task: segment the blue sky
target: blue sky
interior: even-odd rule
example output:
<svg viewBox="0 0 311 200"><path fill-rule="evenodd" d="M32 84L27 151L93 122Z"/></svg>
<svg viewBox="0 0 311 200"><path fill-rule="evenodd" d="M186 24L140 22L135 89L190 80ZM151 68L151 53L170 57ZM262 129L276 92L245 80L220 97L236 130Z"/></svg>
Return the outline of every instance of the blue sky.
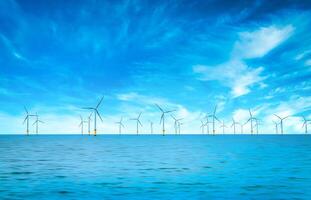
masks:
<svg viewBox="0 0 311 200"><path fill-rule="evenodd" d="M284 115L303 115L311 117L311 78L311 1L142 1L62 1L58 0L34 1L2 0L0 4L0 125L0 133L19 133L25 130L22 124L24 114L23 105L27 106L33 113L37 112L46 123L41 129L46 133L66 133L79 131L79 114L85 116L89 114L79 108L95 104L102 94L105 98L100 110L104 118L104 123L100 125L100 131L112 133L119 131L114 123L122 116L129 118L142 111L143 131L148 132L147 122L152 119L158 127L160 114L153 104L157 103L165 108L176 109L175 116L185 118L185 132L199 132L199 119L203 114L212 112L214 106L218 104L218 116L229 124L232 116L239 121L244 121L248 118L247 109L251 108L257 117L262 119L266 132L273 132L273 113ZM286 127L290 133L302 132L300 118L292 117L287 123L292 127ZM128 132L134 132L134 123L126 120ZM172 122L168 120L168 129L172 133Z"/></svg>

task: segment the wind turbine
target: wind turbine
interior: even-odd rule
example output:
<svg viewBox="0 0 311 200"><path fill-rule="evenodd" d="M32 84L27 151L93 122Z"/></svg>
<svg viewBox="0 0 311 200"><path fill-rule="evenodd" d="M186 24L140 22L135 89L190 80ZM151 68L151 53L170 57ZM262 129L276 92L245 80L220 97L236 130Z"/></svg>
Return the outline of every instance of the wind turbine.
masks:
<svg viewBox="0 0 311 200"><path fill-rule="evenodd" d="M220 127L221 127L223 131L223 135L225 132L225 127L227 127L224 122L224 121L223 119L222 124Z"/></svg>
<svg viewBox="0 0 311 200"><path fill-rule="evenodd" d="M202 134L204 134L204 130L205 124L201 119L201 126L200 127L202 131Z"/></svg>
<svg viewBox="0 0 311 200"><path fill-rule="evenodd" d="M243 124L242 123L238 123L240 124L241 131L241 134L243 134L244 127L247 123L247 122Z"/></svg>
<svg viewBox="0 0 311 200"><path fill-rule="evenodd" d="M277 135L278 133L278 123L274 121L273 122L275 125L275 129Z"/></svg>
<svg viewBox="0 0 311 200"><path fill-rule="evenodd" d="M308 131L308 123L311 122L311 120L307 120L304 116L302 116L303 120L304 120L302 128L305 127L305 132L307 135Z"/></svg>
<svg viewBox="0 0 311 200"><path fill-rule="evenodd" d="M258 126L260 125L260 120L258 118L254 118L256 125L255 123L256 131L257 136L259 132L258 130Z"/></svg>
<svg viewBox="0 0 311 200"><path fill-rule="evenodd" d="M138 136L139 130L139 124L142 128L142 125L140 121L140 117L142 113L143 112L140 112L137 118L133 118L129 120L135 120L136 122L137 127L136 125L137 130L136 128L137 131L136 132Z"/></svg>
<svg viewBox="0 0 311 200"><path fill-rule="evenodd" d="M104 97L103 95L102 97L96 106L97 107L86 107L82 109L84 109L93 110L94 114L94 136L96 136L97 132L97 120L96 122L97 116L99 117L101 121L103 121L99 112L98 109Z"/></svg>
<svg viewBox="0 0 311 200"><path fill-rule="evenodd" d="M206 126L207 134L209 134L209 122L210 124L208 117L208 115L205 116L206 121L205 126Z"/></svg>
<svg viewBox="0 0 311 200"><path fill-rule="evenodd" d="M39 120L39 117L37 113L36 113L35 117L36 115L36 120L33 124L33 125L36 124L36 134L38 134L38 123L40 122L41 123L45 123L43 121Z"/></svg>
<svg viewBox="0 0 311 200"><path fill-rule="evenodd" d="M177 134L178 128L178 122L184 118L182 118L176 119L172 114L171 116L174 120L174 124L175 134Z"/></svg>
<svg viewBox="0 0 311 200"><path fill-rule="evenodd" d="M212 117L213 133L215 136L215 118L218 122L222 123L220 121L216 116L217 105L216 104L214 111L212 115L209 115L209 117Z"/></svg>
<svg viewBox="0 0 311 200"><path fill-rule="evenodd" d="M122 131L122 127L125 128L125 127L122 122L123 121L123 117L122 116L119 122L117 122L115 123L119 125L119 133L120 135Z"/></svg>
<svg viewBox="0 0 311 200"><path fill-rule="evenodd" d="M29 117L35 116L37 115L29 114L29 113L25 106L24 107L24 108L26 112L26 116L23 122L24 125L25 121L26 121L27 126L26 124L26 132L28 137L29 133Z"/></svg>
<svg viewBox="0 0 311 200"><path fill-rule="evenodd" d="M162 122L162 131L164 137L165 131L165 114L170 113L176 110L165 111L157 104L154 105L162 112L162 113L160 121L160 125Z"/></svg>
<svg viewBox="0 0 311 200"><path fill-rule="evenodd" d="M90 125L92 113L88 116L88 133L89 137L91 133L90 129Z"/></svg>
<svg viewBox="0 0 311 200"><path fill-rule="evenodd" d="M232 118L232 123L231 128L233 125L234 130L234 134L236 134L236 126L234 125L238 124L240 124L233 119L235 118Z"/></svg>
<svg viewBox="0 0 311 200"><path fill-rule="evenodd" d="M281 129L281 134L283 134L283 120L284 120L290 116L283 117L283 118L275 114L274 114L278 119L279 117Z"/></svg>
<svg viewBox="0 0 311 200"><path fill-rule="evenodd" d="M81 133L83 136L84 127L84 123L88 123L87 122L86 120L85 122L80 114L80 122L79 126L81 127Z"/></svg>
<svg viewBox="0 0 311 200"><path fill-rule="evenodd" d="M247 124L250 120L251 126L251 133L252 135L254 131L253 130L253 120L255 120L255 119L252 114L251 110L249 109L250 118L248 119Z"/></svg>

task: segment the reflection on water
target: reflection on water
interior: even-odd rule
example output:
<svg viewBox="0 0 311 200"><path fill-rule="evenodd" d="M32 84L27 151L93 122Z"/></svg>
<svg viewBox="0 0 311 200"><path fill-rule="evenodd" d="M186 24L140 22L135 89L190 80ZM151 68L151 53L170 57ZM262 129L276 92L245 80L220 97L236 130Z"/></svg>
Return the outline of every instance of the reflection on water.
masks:
<svg viewBox="0 0 311 200"><path fill-rule="evenodd" d="M237 136L177 135L166 136L102 135L97 137L83 136L0 136L0 199L162 199L300 199L311 199L311 137L306 135L260 136Z"/></svg>

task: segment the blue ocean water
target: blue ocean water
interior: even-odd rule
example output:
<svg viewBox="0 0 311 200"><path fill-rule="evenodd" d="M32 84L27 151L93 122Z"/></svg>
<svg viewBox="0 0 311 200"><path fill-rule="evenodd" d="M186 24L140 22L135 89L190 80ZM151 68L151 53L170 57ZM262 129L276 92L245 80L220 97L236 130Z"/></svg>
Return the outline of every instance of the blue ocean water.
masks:
<svg viewBox="0 0 311 200"><path fill-rule="evenodd" d="M162 199L304 199L311 199L311 136L303 135L285 135L281 136L271 135L226 135L211 136L205 135L168 135L164 137L159 135L101 135L97 136L63 135L14 136L2 135L0 139L0 199Z"/></svg>

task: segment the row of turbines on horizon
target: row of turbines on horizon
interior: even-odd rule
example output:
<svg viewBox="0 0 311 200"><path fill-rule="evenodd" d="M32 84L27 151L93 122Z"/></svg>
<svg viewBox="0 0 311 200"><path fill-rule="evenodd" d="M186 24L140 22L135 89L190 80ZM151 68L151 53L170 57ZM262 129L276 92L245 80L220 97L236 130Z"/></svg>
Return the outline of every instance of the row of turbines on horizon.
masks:
<svg viewBox="0 0 311 200"><path fill-rule="evenodd" d="M104 97L102 97L95 107L85 107L81 109L83 109L92 111L88 116L86 121L80 114L80 122L81 134L84 135L84 124L87 124L88 135L91 135L91 122L93 116L94 124L94 128L93 132L95 137L97 134L97 116L103 122L102 118L98 109L102 102ZM216 133L216 121L220 124L219 128L222 128L222 133L225 134L225 128L228 128L226 125L224 120L220 121L216 115L217 109L216 105L213 113L209 115L205 115L201 120L201 126L200 126L202 134L210 134L210 123L212 126L212 134L215 135ZM259 133L259 125L262 125L261 120L253 116L253 114L249 108L249 119L244 122L237 122L233 117L230 128L233 128L233 133L236 134L238 125L240 128L240 134L244 134L244 126L250 123L250 130L251 134ZM154 104L161 113L160 121L160 125L162 125L162 135L165 135L165 123L166 115L169 114L174 121L174 126L175 134L181 134L181 127L184 123L180 122L184 119L182 118L177 119L172 113L177 110L165 110L157 104ZM36 134L38 134L39 123L45 123L40 120L38 114L30 114L25 106L26 116L23 123L24 125L26 121L26 134L29 135L29 123L30 117L35 117L35 120L32 125L36 125ZM273 121L275 128L275 134L281 133L282 135L284 132L283 126L284 124L284 120L291 116L282 117L278 115L274 114L274 115L278 121ZM130 118L131 121L136 121L136 134L139 135L139 127L143 126L140 120L142 113L141 111L136 118ZM123 122L123 116L120 120L114 123L118 125L119 133L120 135L122 132L122 128L126 128ZM311 121L302 116L303 120L302 128L305 128L305 133L308 133L308 125ZM150 133L153 134L153 122L149 120L150 126Z"/></svg>

